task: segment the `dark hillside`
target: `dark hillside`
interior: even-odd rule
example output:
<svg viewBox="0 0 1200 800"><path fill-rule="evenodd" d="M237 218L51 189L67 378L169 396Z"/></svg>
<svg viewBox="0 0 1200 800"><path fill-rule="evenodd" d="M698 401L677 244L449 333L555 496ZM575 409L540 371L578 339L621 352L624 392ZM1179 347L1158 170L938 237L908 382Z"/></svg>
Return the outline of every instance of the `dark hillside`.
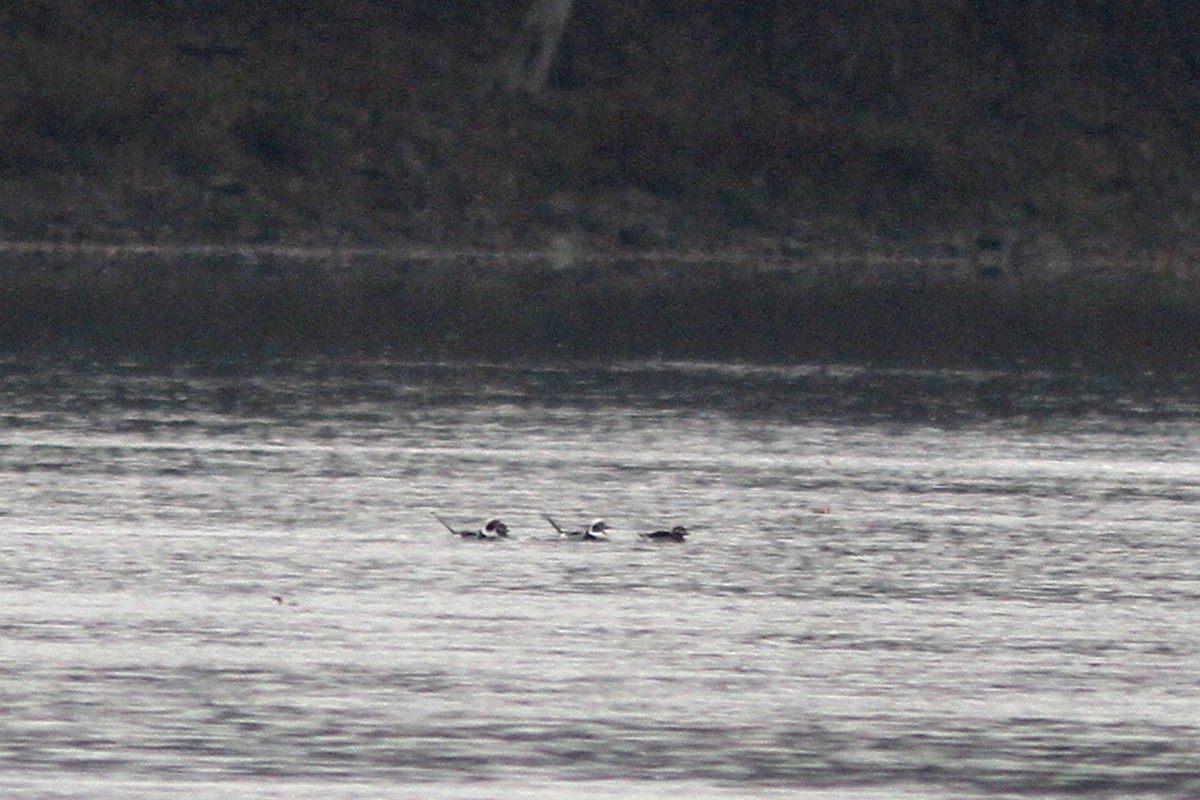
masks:
<svg viewBox="0 0 1200 800"><path fill-rule="evenodd" d="M543 244L559 235L596 247L660 247L882 237L887 239L1051 233L1065 243L1144 249L1170 248L1193 240L1200 200L1200 6L1167 0L867 2L745 4L715 0L578 1L546 92L531 98L496 91L496 64L524 9L516 0L277 1L171 0L92 5L68 0L12 0L0 10L0 237L175 241L424 242L505 247Z"/></svg>

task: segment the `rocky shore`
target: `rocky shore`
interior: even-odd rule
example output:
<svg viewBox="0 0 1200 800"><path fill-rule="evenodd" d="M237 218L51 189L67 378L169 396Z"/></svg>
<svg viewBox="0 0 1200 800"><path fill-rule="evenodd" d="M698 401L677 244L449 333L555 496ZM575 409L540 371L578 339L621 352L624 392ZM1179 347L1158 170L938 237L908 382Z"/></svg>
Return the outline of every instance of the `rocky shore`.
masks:
<svg viewBox="0 0 1200 800"><path fill-rule="evenodd" d="M544 360L715 359L777 363L850 362L916 366L1068 368L1132 371L1192 371L1197 368L1195 342L1200 334L1200 287L1192 259L1174 253L1141 258L1041 256L987 240L958 251L949 246L919 251L839 252L586 252L565 246L507 252L419 248L16 244L0 244L0 348L11 353L50 353L183 359L350 353L428 359Z"/></svg>

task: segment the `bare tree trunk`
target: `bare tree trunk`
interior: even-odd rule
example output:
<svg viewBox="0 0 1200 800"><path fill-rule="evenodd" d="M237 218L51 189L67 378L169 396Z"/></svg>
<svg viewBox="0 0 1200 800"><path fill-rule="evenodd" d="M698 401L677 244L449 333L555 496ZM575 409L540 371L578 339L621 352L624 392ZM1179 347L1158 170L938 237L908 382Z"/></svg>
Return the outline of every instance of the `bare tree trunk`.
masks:
<svg viewBox="0 0 1200 800"><path fill-rule="evenodd" d="M541 92L546 86L551 66L564 30L571 14L573 0L533 0L512 43L505 52L502 65L501 84L507 91Z"/></svg>

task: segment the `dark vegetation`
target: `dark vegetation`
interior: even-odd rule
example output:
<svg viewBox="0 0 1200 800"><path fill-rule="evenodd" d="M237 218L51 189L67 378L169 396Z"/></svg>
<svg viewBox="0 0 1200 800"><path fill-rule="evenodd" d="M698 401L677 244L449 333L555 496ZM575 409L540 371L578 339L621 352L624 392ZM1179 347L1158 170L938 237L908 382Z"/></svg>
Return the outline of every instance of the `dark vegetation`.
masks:
<svg viewBox="0 0 1200 800"><path fill-rule="evenodd" d="M463 260L349 265L341 271L309 261L11 256L1 277L0 346L80 346L161 352L273 352L306 347L370 349L429 356L843 358L950 363L989 361L1191 366L1200 310L1191 274L1200 204L1200 5L1169 0L983 0L835 2L652 0L578 2L546 91L534 96L498 91L496 68L525 7L519 0L261 0L136 0L121 4L12 0L0 8L0 238L63 241L430 245L508 250L553 247L610 254L604 265L569 258L571 269ZM944 250L969 262L965 280L906 274L861 281L852 258L834 281L804 279L804 267L828 255L893 249L920 254ZM798 270L764 271L731 264L621 262L622 252L754 250L795 261ZM1171 267L1080 280L1081 268L1097 252ZM974 262L991 250L1003 255L992 268ZM1053 275L1047 264L1065 259L1073 268ZM1016 251L1028 254L1015 281Z"/></svg>
<svg viewBox="0 0 1200 800"><path fill-rule="evenodd" d="M888 238L1049 232L1069 243L1099 239L1120 247L1170 247L1193 236L1200 199L1200 6L1175 0L890 0L818 2L703 0L591 0L577 3L546 92L534 97L505 95L495 89L497 63L526 6L521 0L261 0L136 0L121 4L42 0L11 0L0 9L0 230L5 236L120 240L413 241L522 246L565 231L606 246L644 246L752 240L754 233L802 239L874 234Z"/></svg>

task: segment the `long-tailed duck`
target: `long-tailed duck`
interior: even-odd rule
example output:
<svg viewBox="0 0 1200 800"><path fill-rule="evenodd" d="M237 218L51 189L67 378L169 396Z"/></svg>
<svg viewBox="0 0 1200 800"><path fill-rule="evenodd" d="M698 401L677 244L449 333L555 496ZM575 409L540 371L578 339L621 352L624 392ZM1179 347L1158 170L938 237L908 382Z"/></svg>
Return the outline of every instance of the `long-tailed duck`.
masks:
<svg viewBox="0 0 1200 800"><path fill-rule="evenodd" d="M676 526L669 530L659 530L648 533L643 533L639 535L644 540L663 542L661 541L684 542L688 534L686 528L682 526Z"/></svg>
<svg viewBox="0 0 1200 800"><path fill-rule="evenodd" d="M508 538L508 530L507 525L497 518L488 519L481 530L459 530L454 528L444 519L434 511L435 518L453 534L465 539L491 540Z"/></svg>
<svg viewBox="0 0 1200 800"><path fill-rule="evenodd" d="M544 512L540 513L559 534L561 538L578 541L609 541L607 534L609 527L603 519L595 519L585 530L565 530L551 517Z"/></svg>

